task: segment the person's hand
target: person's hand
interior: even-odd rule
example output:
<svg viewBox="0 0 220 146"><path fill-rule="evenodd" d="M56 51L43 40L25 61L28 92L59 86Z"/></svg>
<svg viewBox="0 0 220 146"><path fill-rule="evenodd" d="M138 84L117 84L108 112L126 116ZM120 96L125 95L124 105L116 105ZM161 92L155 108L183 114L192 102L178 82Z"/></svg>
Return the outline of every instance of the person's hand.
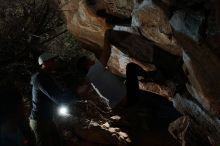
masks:
<svg viewBox="0 0 220 146"><path fill-rule="evenodd" d="M83 101L84 100L88 99L89 95L90 97L90 92L89 92L91 87L90 84L86 84L79 86L77 89L77 93L80 97Z"/></svg>

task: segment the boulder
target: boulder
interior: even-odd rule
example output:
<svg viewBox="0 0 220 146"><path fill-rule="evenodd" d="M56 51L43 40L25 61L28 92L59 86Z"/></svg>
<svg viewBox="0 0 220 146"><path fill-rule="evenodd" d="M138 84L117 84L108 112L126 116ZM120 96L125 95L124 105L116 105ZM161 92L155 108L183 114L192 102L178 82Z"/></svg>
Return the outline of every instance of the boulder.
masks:
<svg viewBox="0 0 220 146"><path fill-rule="evenodd" d="M131 62L133 62L139 65L146 71L151 71L156 69L155 66L151 64L143 63L133 58L128 56L128 54L123 53L121 50L114 46L112 46L112 49L110 57L108 62L108 66L110 70L114 73L119 75L125 77L126 73L126 65Z"/></svg>
<svg viewBox="0 0 220 146"><path fill-rule="evenodd" d="M152 1L148 0L147 1L143 1L143 3L139 5L139 7L133 10L132 17L132 26L134 27L138 27L142 35L153 42L156 45L168 52L172 54L181 56L182 51L181 50L181 46L178 45L176 40L174 36L173 37L173 32L171 26L167 17L162 9L154 4Z"/></svg>
<svg viewBox="0 0 220 146"><path fill-rule="evenodd" d="M154 83L148 83L140 82L140 88L166 97L174 103L176 109L186 116L175 122L171 133L183 145L212 145L216 146L220 145L219 139L220 131L220 124L219 120L220 108L219 91L220 83L220 75L219 52L219 42L217 22L213 20L217 18L219 10L218 6L213 7L215 14L204 24L208 25L207 35L208 44L197 44L201 39L205 38L203 30L203 34L200 33L203 28L203 22L208 20L204 18L204 14L197 10L204 11L205 5L205 0L145 0L106 0L102 1L97 0L95 4L89 4L84 0L72 0L66 3L62 0L64 13L67 21L68 28L74 36L91 47L86 48L99 56L103 48L104 40L104 34L107 29L113 27L114 31L110 40L112 47L111 55L108 64L108 68L114 73L125 78L125 72L126 66L129 62L133 62L141 66L145 71L160 70L165 74L170 76L172 86L167 87L158 85ZM117 22L122 22L122 24L112 23L115 26L106 25L106 19L113 19L117 18ZM177 74L183 67L184 73ZM181 84L178 80L179 77L184 80ZM110 133L115 131L115 129L109 128ZM199 141L199 138L204 138L206 141ZM175 89L179 93L174 96ZM132 18L131 23L126 20ZM212 0L212 2L218 3L217 0ZM100 12L105 12L100 17ZM170 20L167 14L172 16ZM100 131L101 123L97 131ZM165 6L160 5L165 3Z"/></svg>
<svg viewBox="0 0 220 146"><path fill-rule="evenodd" d="M202 145L211 146L210 142L209 142L208 138L204 133L200 131L199 127L190 117L186 116L182 116L170 124L168 129L172 136L180 142L181 146L200 146Z"/></svg>
<svg viewBox="0 0 220 146"><path fill-rule="evenodd" d="M110 26L106 24L105 19L100 17L97 17L95 12L93 8L88 5L87 5L85 0L72 0L62 5L62 9L64 13L66 19L67 25L68 30L79 40L91 46L93 46L94 52L98 49L102 49L104 44L104 34L105 32Z"/></svg>
<svg viewBox="0 0 220 146"><path fill-rule="evenodd" d="M185 92L181 93L175 94L175 96L172 100L174 107L181 113L188 116L187 118L182 118L170 125L169 131L171 132L173 136L177 138L183 142L182 145L184 145L184 141L189 144L194 144L198 143L199 144L201 140L202 139L204 140L208 138L210 142L214 146L218 146L220 143L219 138L220 140L220 121L217 117L212 115L203 108L189 93Z"/></svg>
<svg viewBox="0 0 220 146"><path fill-rule="evenodd" d="M200 12L195 12L188 10L182 10L175 12L173 16L171 17L170 22L170 23L175 30L175 31L184 33L185 34L194 40L198 42L202 37L200 32L201 32L204 22L205 18L204 14L203 14Z"/></svg>
<svg viewBox="0 0 220 146"><path fill-rule="evenodd" d="M172 98L175 90L175 88L171 88L170 86L160 85L159 85L155 83L149 82L151 83L147 82L139 82L139 86L140 90L151 92L159 95L164 97L169 100Z"/></svg>
<svg viewBox="0 0 220 146"><path fill-rule="evenodd" d="M120 51L122 51L129 55L129 57L131 57L144 63L152 63L153 61L153 44L149 41L140 35L138 34L129 33L124 31L118 31L112 30L109 39L112 45L116 46L122 50Z"/></svg>
<svg viewBox="0 0 220 146"><path fill-rule="evenodd" d="M187 86L189 91L191 91L191 93L205 108L205 109L214 114L219 115L220 113L220 101L219 97L220 93L219 86L220 88L220 75L219 77L220 71L220 61L219 59L210 49L203 46L200 46L195 42L191 39L185 35L177 33L175 36L178 38L179 43L181 43L184 49L183 57L185 74L188 78L190 82L191 83Z"/></svg>
<svg viewBox="0 0 220 146"><path fill-rule="evenodd" d="M131 17L131 13L132 13L134 7L135 1L131 0L104 0L105 4L105 7L106 13L113 15L111 16L116 16L123 19L126 18L127 18Z"/></svg>

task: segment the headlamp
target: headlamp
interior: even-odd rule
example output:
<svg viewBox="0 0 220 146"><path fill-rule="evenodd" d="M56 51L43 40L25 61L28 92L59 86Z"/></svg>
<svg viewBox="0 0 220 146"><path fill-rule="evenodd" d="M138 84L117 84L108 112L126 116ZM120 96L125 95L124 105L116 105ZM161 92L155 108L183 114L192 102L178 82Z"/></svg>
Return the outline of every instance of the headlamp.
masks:
<svg viewBox="0 0 220 146"><path fill-rule="evenodd" d="M61 105L58 109L58 114L61 116L69 116L69 111L67 106L62 105L62 107Z"/></svg>

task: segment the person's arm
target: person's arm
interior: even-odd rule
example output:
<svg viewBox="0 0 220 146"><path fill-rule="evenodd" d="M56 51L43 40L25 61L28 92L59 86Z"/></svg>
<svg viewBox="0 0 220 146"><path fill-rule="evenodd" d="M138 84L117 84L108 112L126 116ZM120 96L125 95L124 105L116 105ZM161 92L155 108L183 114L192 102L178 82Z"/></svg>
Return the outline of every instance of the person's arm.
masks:
<svg viewBox="0 0 220 146"><path fill-rule="evenodd" d="M103 65L104 66L106 66L110 56L111 52L111 45L108 39L109 39L109 36L111 32L111 29L110 29L105 32L104 41L104 48L102 52L99 60Z"/></svg>
<svg viewBox="0 0 220 146"><path fill-rule="evenodd" d="M81 99L85 100L89 98L91 95L91 93L92 89L91 91L92 88L90 84L91 83L86 83L86 84L78 86L77 89L77 94L80 98Z"/></svg>
<svg viewBox="0 0 220 146"><path fill-rule="evenodd" d="M65 100L61 97L63 96L63 92L60 90L52 79L44 77L39 77L38 80L38 86L39 90L40 90L49 98L55 103L58 104L62 103L63 100Z"/></svg>

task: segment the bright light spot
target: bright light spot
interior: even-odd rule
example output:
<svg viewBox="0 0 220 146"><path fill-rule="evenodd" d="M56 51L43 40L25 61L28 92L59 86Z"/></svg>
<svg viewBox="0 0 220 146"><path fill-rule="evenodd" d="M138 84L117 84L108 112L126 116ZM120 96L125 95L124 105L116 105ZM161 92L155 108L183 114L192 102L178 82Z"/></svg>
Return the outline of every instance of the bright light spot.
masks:
<svg viewBox="0 0 220 146"><path fill-rule="evenodd" d="M68 116L69 115L68 112L68 108L65 106L61 106L58 111L59 115L64 116Z"/></svg>

